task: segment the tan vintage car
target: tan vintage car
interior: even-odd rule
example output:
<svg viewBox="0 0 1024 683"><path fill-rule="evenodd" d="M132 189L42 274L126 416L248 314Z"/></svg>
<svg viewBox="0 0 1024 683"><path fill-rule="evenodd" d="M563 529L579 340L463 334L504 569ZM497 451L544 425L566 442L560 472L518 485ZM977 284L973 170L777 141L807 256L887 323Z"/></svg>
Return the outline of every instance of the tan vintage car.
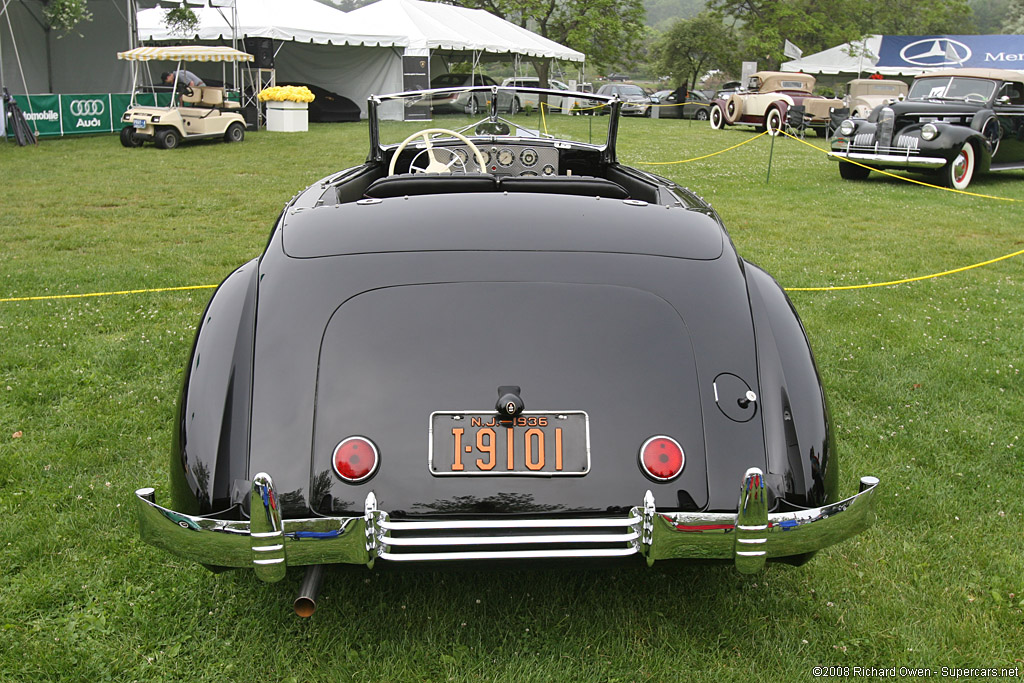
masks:
<svg viewBox="0 0 1024 683"><path fill-rule="evenodd" d="M858 118L867 118L874 108L904 99L907 95L909 87L905 82L894 79L872 79L855 79L848 82L847 94L844 99L845 105L849 110L851 116Z"/></svg>
<svg viewBox="0 0 1024 683"><path fill-rule="evenodd" d="M150 140L162 149L173 149L182 142L202 139L221 138L227 142L239 142L244 139L246 124L238 102L230 101L225 97L225 89L221 87L181 85L176 78L172 90L170 107L163 107L138 105L134 100L135 86L133 82L133 102L122 116L121 144L128 148L138 147ZM252 55L229 48L216 46L176 46L172 47L145 47L118 53L118 58L133 61L165 60L179 62L176 71L182 69L182 63L190 61L215 62L252 61Z"/></svg>
<svg viewBox="0 0 1024 683"><path fill-rule="evenodd" d="M753 125L774 135L783 128L792 107L804 107L801 126L815 130L824 135L829 124L831 109L844 107L842 100L813 94L816 79L810 74L782 72L762 71L754 74L748 79L745 90L733 93L726 98L714 99L710 109L710 123L712 128L721 129L728 125Z"/></svg>

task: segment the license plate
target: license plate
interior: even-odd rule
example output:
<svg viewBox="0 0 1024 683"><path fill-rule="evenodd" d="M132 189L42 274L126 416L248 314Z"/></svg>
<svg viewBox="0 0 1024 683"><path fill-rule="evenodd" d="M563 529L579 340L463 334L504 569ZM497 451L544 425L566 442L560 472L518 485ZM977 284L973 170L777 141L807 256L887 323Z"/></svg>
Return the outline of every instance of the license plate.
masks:
<svg viewBox="0 0 1024 683"><path fill-rule="evenodd" d="M586 474L590 469L589 436L589 417L582 411L547 412L530 410L504 423L495 411L466 412L438 411L431 414L429 464L431 473L440 476L477 475L577 476Z"/></svg>
<svg viewBox="0 0 1024 683"><path fill-rule="evenodd" d="M147 123L145 119L137 118L133 120L133 126L140 129L146 127Z"/></svg>

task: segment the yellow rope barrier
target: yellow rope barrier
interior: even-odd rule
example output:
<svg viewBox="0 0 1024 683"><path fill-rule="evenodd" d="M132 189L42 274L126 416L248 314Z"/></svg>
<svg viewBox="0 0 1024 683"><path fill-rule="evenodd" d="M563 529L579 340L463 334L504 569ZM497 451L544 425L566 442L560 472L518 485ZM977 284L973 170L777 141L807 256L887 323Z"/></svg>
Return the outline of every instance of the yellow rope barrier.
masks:
<svg viewBox="0 0 1024 683"><path fill-rule="evenodd" d="M217 287L217 285L199 285L197 286L187 286L149 289L143 289L75 294L21 297L7 298L0 298L0 303L30 301L68 299L134 294L209 289Z"/></svg>
<svg viewBox="0 0 1024 683"><path fill-rule="evenodd" d="M784 287L785 291L843 291L891 286L927 280L963 272L997 263L1024 254L1024 249L972 265L926 275L884 282L853 285L814 287ZM0 303L87 298L120 295L196 290L217 288L217 284L173 287L59 295L0 298ZM889 176L917 184L966 195L1003 201L1017 202L1021 200L967 192L933 185L882 171L851 160L843 160ZM712 157L733 150L768 134L768 130L763 132L736 145L708 155L685 160L666 162L634 162L646 165L668 165L686 163ZM784 130L778 132L829 156L838 156L831 152L825 150L792 135ZM544 106L540 106L541 114L545 130Z"/></svg>
<svg viewBox="0 0 1024 683"><path fill-rule="evenodd" d="M699 157L684 160L664 162L645 162L639 161L634 163L645 165L670 165L686 163L713 157L740 147L753 141L767 134L767 130L734 146L706 155Z"/></svg>
<svg viewBox="0 0 1024 683"><path fill-rule="evenodd" d="M959 268L927 275L886 282L857 285L817 287L785 287L785 291L833 291L863 289L890 286L926 280L954 274L989 265L1024 254L1024 249L982 262Z"/></svg>
<svg viewBox="0 0 1024 683"><path fill-rule="evenodd" d="M1024 255L1024 249L975 264L933 274L885 282L856 285L813 287L784 287L785 291L834 291L862 289L891 286L926 280L959 273L997 263L1017 256ZM216 284L191 286L100 292L92 293L6 298L0 299L0 303L84 298L134 294L196 290L217 288Z"/></svg>

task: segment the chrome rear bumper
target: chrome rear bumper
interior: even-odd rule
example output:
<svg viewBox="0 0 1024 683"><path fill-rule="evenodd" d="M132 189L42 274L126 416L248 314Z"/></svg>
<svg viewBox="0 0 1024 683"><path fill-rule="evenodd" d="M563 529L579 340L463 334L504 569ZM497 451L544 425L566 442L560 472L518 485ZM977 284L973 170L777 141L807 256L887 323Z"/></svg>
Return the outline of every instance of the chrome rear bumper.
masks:
<svg viewBox="0 0 1024 683"><path fill-rule="evenodd" d="M703 513L657 512L653 495L648 490L644 502L624 517L418 521L391 520L387 512L377 509L375 495L369 494L362 517L323 517L304 519L282 519L271 477L262 473L253 478L250 521L230 521L182 514L157 505L152 487L136 490L136 504L142 539L156 547L203 564L230 567L252 567L261 580L274 581L283 578L287 566L340 563L373 565L375 559L410 562L456 560L623 557L641 554L649 564L661 559L732 559L740 572L751 573L763 568L766 560L812 552L853 536L873 525L877 478L863 477L859 494L820 508L769 514L763 477L760 470L752 467L743 478L737 513Z"/></svg>

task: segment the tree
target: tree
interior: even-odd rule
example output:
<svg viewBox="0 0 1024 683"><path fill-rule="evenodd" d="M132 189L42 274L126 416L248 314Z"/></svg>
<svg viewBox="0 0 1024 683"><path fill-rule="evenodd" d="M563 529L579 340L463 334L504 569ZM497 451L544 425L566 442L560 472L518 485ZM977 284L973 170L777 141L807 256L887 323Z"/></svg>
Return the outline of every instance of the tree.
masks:
<svg viewBox="0 0 1024 683"><path fill-rule="evenodd" d="M92 20L92 15L87 6L87 0L43 0L43 13L51 29L55 30L61 34L66 34L73 30L80 22Z"/></svg>
<svg viewBox="0 0 1024 683"><path fill-rule="evenodd" d="M856 41L868 33L918 35L952 33L968 33L972 29L971 10L967 0L836 0L825 3L814 0L708 0L709 7L735 19L743 38L747 54L765 63L768 68L777 67L783 59L782 49L785 40L790 40L806 52L816 52L845 42Z"/></svg>
<svg viewBox="0 0 1024 683"><path fill-rule="evenodd" d="M585 53L589 62L604 66L632 60L644 30L644 13L642 0L458 0L454 3L469 8L482 9L556 42ZM533 60L542 87L547 85L549 63L545 60Z"/></svg>
<svg viewBox="0 0 1024 683"><path fill-rule="evenodd" d="M1024 0L1011 0L1008 7L1006 19L1003 25L1003 32L1009 34L1024 34Z"/></svg>
<svg viewBox="0 0 1024 683"><path fill-rule="evenodd" d="M655 47L661 71L669 75L676 86L688 84L691 89L695 87L702 74L711 69L731 70L730 58L735 46L735 36L733 30L724 24L721 15L709 12L703 12L692 19L677 19L661 37Z"/></svg>
<svg viewBox="0 0 1024 683"><path fill-rule="evenodd" d="M1004 26L1009 18L1009 12L1014 4L1013 0L970 0L975 27L979 34L997 34L1003 32L1018 33L1021 31L1005 31Z"/></svg>

